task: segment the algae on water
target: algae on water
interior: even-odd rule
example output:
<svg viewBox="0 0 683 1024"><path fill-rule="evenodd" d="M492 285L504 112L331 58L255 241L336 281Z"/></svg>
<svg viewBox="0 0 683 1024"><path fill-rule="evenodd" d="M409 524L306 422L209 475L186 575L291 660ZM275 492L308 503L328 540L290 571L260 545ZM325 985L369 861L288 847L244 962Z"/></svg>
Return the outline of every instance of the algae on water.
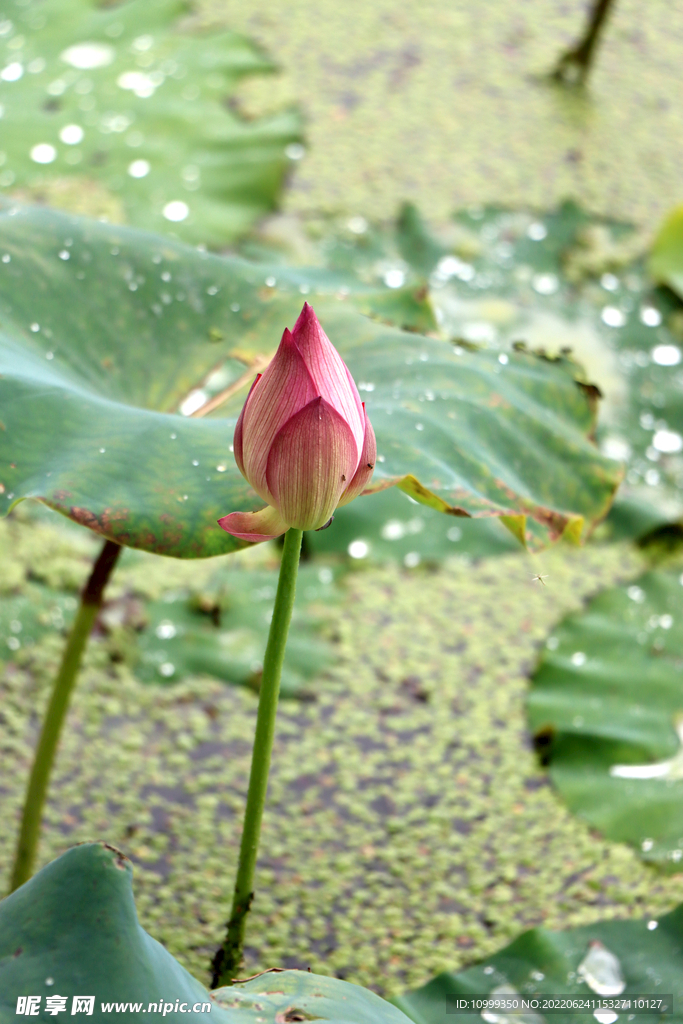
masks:
<svg viewBox="0 0 683 1024"><path fill-rule="evenodd" d="M391 994L492 953L524 928L540 922L556 928L613 916L656 915L683 900L683 875L658 879L625 846L601 842L559 804L532 752L525 717L526 676L553 624L591 592L638 573L643 562L626 547L555 549L534 560L515 554L474 563L464 558L447 560L438 570L367 568L348 574L343 601L329 608L337 662L309 684L316 701L281 703L247 953L247 974L275 965L309 967ZM134 860L136 901L143 925L203 981L228 913L256 710L254 693L199 676L171 686L140 685L103 639L90 645L58 757L40 855L43 864L77 841L103 837ZM7 877L16 836L16 822L39 720L61 649L63 628L57 625L29 650L6 651L2 676L0 872ZM66 582L87 566L81 544L91 539L53 516L42 526L10 521L0 527L2 559L20 562L24 577L60 549ZM128 571L155 578L155 593L173 593L184 571L212 566L144 556ZM538 570L548 575L544 589L531 579Z"/></svg>

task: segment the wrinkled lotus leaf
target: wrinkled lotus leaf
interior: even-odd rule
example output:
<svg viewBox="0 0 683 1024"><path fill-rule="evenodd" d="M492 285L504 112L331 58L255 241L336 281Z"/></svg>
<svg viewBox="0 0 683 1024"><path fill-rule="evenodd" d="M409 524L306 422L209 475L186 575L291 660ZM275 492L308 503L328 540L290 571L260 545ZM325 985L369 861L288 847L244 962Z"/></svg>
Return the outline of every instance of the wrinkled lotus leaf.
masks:
<svg viewBox="0 0 683 1024"><path fill-rule="evenodd" d="M571 809L610 839L635 845L645 859L679 872L683 849L683 692L680 685L683 660L683 589L679 573L652 571L630 584L601 592L582 613L571 615L553 632L534 677L528 705L530 724L554 783Z"/></svg>
<svg viewBox="0 0 683 1024"><path fill-rule="evenodd" d="M465 553L469 557L483 557L519 551L519 543L496 518L475 519L459 518L455 520L423 504L418 504L406 494L391 489L366 496L337 511L332 529L305 534L305 544L314 554L344 554L350 557L351 563L397 561L411 568L423 563L439 562L446 558Z"/></svg>
<svg viewBox="0 0 683 1024"><path fill-rule="evenodd" d="M219 245L248 229L254 220L275 207L288 163L287 146L298 155L301 123L297 112L287 111L254 121L242 120L226 102L242 77L276 70L251 42L230 32L197 33L177 23L187 6L180 0L130 0L126 3L97 5L91 0L46 0L38 5L9 0L0 19L0 103L3 109L3 163L0 169L0 187L58 202L61 193L77 202L79 190L87 195L92 180L105 186L111 195L110 205L138 226L161 231L173 230L189 241Z"/></svg>
<svg viewBox="0 0 683 1024"><path fill-rule="evenodd" d="M269 972L245 983L210 993L139 926L133 897L131 865L123 855L103 843L86 843L68 850L0 904L0 1020L15 1020L18 997L40 996L39 1020L53 1020L45 1002L48 997L67 997L66 1014L72 1015L73 996L94 996L94 1008L88 1019L98 1024L120 1014L136 1024L146 1021L148 1013L162 1012L165 1020L181 1021L191 1012L193 1020L209 1020L223 1024L280 1024L284 1021L318 1019L338 1024L400 1024L407 1019L399 1010L373 993L352 984L300 971ZM102 1003L118 1003L120 1008L103 1009ZM301 1008L305 1016L294 1016L293 1010Z"/></svg>
<svg viewBox="0 0 683 1024"><path fill-rule="evenodd" d="M422 987L391 1000L417 1024L473 1024L483 1019L493 1024L541 1024L545 1019L558 1023L593 1019L592 1007L565 1013L553 1011L545 1017L542 1009L519 1014L459 1014L454 1004L459 996L500 996L517 994L542 999L543 995L569 995L585 1000L640 994L657 1000L662 996L674 997L661 1000L661 1007L668 1006L668 1014L662 1018L658 1012L638 1014L636 1020L649 1024L659 1020L680 1021L683 996L683 906L655 921L605 921L560 932L537 928L529 930L486 961L459 973L444 972Z"/></svg>
<svg viewBox="0 0 683 1024"><path fill-rule="evenodd" d="M274 351L284 326L292 323L301 305L301 272L277 277L240 259L213 256L159 237L34 208L9 208L0 217L0 408L1 511L31 496L119 543L177 557L199 557L228 552L241 544L215 526L220 514L262 507L235 467L230 449L235 420L255 372ZM503 365L495 352L469 352L444 340L381 326L354 311L352 297L333 298L311 273L306 289L322 322L358 382L378 437L378 461L371 487L378 490L396 484L420 502L455 515L499 516L520 537L536 543L587 532L606 514L621 474L618 465L601 455L588 439L594 428L594 402L575 381L576 365L564 359L548 360L513 352ZM202 418L177 415L208 396L199 386L218 377L229 397L217 412Z"/></svg>
<svg viewBox="0 0 683 1024"><path fill-rule="evenodd" d="M569 347L586 370L586 379L599 386L603 394L597 438L604 453L627 466L627 478L605 529L612 536L642 536L654 524L683 518L681 455L683 448L683 308L670 290L654 287L645 265L646 239L625 225L591 218L572 203L545 215L491 208L466 211L438 231L429 228L410 205L403 210L395 226L375 226L353 218L345 224L315 225L316 237L308 240L304 258L361 277L369 286L384 281L404 290L423 288L442 332L470 348L508 353L518 341L553 354ZM679 251L682 266L683 213L675 213L655 245L651 266L657 281L673 282L664 272L664 240L669 266Z"/></svg>

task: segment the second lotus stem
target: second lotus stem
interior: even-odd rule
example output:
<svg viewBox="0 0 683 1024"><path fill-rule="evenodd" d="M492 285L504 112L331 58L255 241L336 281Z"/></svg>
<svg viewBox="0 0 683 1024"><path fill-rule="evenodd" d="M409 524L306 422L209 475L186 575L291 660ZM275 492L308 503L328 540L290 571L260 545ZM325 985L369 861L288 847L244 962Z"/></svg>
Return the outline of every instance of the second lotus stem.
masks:
<svg viewBox="0 0 683 1024"><path fill-rule="evenodd" d="M588 21L583 35L577 44L563 54L558 61L552 76L555 80L568 85L580 85L584 83L590 69L597 45L599 39L608 15L616 0L593 0L590 10Z"/></svg>
<svg viewBox="0 0 683 1024"><path fill-rule="evenodd" d="M79 607L67 641L42 726L27 787L9 892L12 892L27 881L32 875L38 848L43 810L59 740L84 651L94 623L101 606L104 589L112 573L121 550L120 545L108 540L104 544L82 593Z"/></svg>

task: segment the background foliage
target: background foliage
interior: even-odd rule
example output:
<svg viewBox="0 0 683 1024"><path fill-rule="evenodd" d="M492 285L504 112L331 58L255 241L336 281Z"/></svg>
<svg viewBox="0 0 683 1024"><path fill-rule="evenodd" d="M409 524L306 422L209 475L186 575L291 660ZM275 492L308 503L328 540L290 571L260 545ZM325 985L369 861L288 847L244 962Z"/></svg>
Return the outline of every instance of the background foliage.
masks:
<svg viewBox="0 0 683 1024"><path fill-rule="evenodd" d="M39 4L8 0L0 24L0 101L3 123L3 148L0 160L0 188L23 191L24 198L41 199L133 222L139 227L174 231L193 242L221 244L248 229L258 217L274 208L288 164L300 154L301 119L293 108L251 121L240 117L230 98L245 75L272 75L276 67L254 44L232 32L199 32L196 23L181 20L190 8L183 0L134 0L109 6L89 0L48 0Z"/></svg>

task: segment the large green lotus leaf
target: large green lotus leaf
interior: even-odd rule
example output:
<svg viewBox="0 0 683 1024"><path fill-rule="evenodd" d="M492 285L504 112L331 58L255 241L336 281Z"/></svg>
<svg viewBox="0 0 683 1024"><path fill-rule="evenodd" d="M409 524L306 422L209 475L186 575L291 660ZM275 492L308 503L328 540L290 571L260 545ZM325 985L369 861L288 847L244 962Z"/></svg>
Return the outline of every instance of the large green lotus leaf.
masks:
<svg viewBox="0 0 683 1024"><path fill-rule="evenodd" d="M412 568L462 554L472 557L494 556L520 550L519 541L495 518L459 518L455 520L426 505L417 503L409 495L390 489L372 494L339 509L335 516L334 528L306 533L304 542L309 550L317 555L346 555L352 564L394 561Z"/></svg>
<svg viewBox="0 0 683 1024"><path fill-rule="evenodd" d="M139 926L132 892L130 862L106 844L90 843L72 848L0 903L0 1021L14 1020L19 996L41 996L39 1020L54 1019L46 1011L47 996L68 996L67 1014L71 1013L73 996L95 996L94 1022L112 1019L110 1014L101 1011L101 1001L151 1003L161 999L174 1005L177 999L192 1005L211 1001L209 994L168 952ZM213 1005L209 1009L192 1015L194 1019L227 1022L232 1019L229 1013ZM128 1020L145 1020L141 1012L125 1014ZM166 1019L183 1020L186 1014L167 1013Z"/></svg>
<svg viewBox="0 0 683 1024"><path fill-rule="evenodd" d="M579 999L607 999L620 993L625 1000L631 995L644 995L661 1001L662 1013L667 1006L666 1016L639 1011L636 1019L646 1024L662 1019L679 1022L683 1017L680 1009L683 998L683 906L657 920L603 921L561 932L537 928L527 931L488 960L461 972L444 972L420 988L392 999L416 1024L470 1024L481 1019L500 1024L541 1024L546 1019L559 1023L593 1019L592 1007L565 1013L552 1010L546 1017L542 1009L513 1014L498 1012L459 1014L454 1004L459 996L495 997L517 994L542 999L543 995L573 996ZM607 1010L605 1019L616 1020ZM632 1019L626 1009L623 1019Z"/></svg>
<svg viewBox="0 0 683 1024"><path fill-rule="evenodd" d="M73 996L94 996L94 1007L89 1019L102 1024L121 1014L129 1021L145 1022L148 1013L161 1012L165 1019L175 1021L187 1019L216 1021L220 1024L280 1024L284 1021L318 1019L338 1024L400 1024L407 1020L399 1010L368 990L337 980L299 971L267 973L247 982L210 993L139 926L132 892L132 870L125 856L103 843L86 843L68 850L0 904L0 1022L15 1021L19 997L40 996L39 1021L53 1020L46 999L57 996L67 997L66 1014L72 1015ZM105 1011L103 1004L120 1004Z"/></svg>
<svg viewBox="0 0 683 1024"><path fill-rule="evenodd" d="M243 76L274 72L274 65L250 42L230 32L197 33L177 21L188 7L182 0L130 0L124 3L98 5L92 0L46 0L40 3L8 0L0 20L0 103L3 128L0 188L41 193L54 200L65 190L74 199L95 180L108 189L128 220L148 229L174 231L191 241L219 245L248 229L254 220L275 207L288 163L287 153L300 154L301 117L291 110L249 122L239 117L226 102Z"/></svg>
<svg viewBox="0 0 683 1024"><path fill-rule="evenodd" d="M231 1024L250 1024L262 1021L268 1024L284 1024L288 1022L317 1020L334 1024L408 1024L409 1019L396 1007L367 989L332 977L322 976L299 970L268 971L244 983L216 990L212 993L218 1006L228 1010Z"/></svg>
<svg viewBox="0 0 683 1024"><path fill-rule="evenodd" d="M640 536L657 524L683 518L683 390L681 386L683 312L676 297L665 288L653 288L644 257L647 241L626 225L592 218L571 203L546 214L488 208L465 211L437 231L425 225L414 208L405 207L395 225L373 225L356 216L344 222L316 225L314 237L297 237L298 248L289 255L357 275L370 285L383 282L395 289L423 289L442 332L468 347L508 353L516 341L554 353L569 347L586 369L587 378L604 392L597 438L603 453L627 465L627 479L607 525L612 536ZM683 215L676 213L655 244L651 267L658 281L672 282L664 272L664 239L669 266L683 235Z"/></svg>
<svg viewBox="0 0 683 1024"><path fill-rule="evenodd" d="M683 691L680 684L683 653L683 589L679 572L650 571L635 582L600 593L583 612L569 616L551 636L533 680L528 707L531 726L550 769L551 778L571 809L610 839L633 844L647 860L679 872L683 849Z"/></svg>
<svg viewBox="0 0 683 1024"><path fill-rule="evenodd" d="M214 525L221 514L263 506L237 471L230 451L235 420L255 371L274 351L284 326L294 322L304 289L363 392L378 439L378 462L371 486L377 491L396 483L421 503L455 515L500 516L520 536L537 543L590 530L606 513L621 475L618 465L601 455L588 439L594 428L594 402L576 383L577 366L565 359L544 360L527 353L470 352L445 340L383 326L354 311L352 294L327 272L270 271L240 259L213 256L155 236L39 209L18 207L0 215L0 409L0 487L5 511L23 497L33 497L120 543L178 557L200 557L230 551L240 544ZM214 371L232 396L214 413L202 418L178 415L191 399L207 397L199 387ZM359 285L360 303L368 289Z"/></svg>
<svg viewBox="0 0 683 1024"><path fill-rule="evenodd" d="M396 483L418 501L453 515L499 515L508 521L517 519L524 537L523 516L530 517L526 540L548 541L567 533L576 536L606 513L615 486L621 478L620 468L600 454L587 438L594 426L592 402L576 384L577 365L562 359L549 361L518 352L501 362L496 353L470 352L435 338L385 328L349 310L347 303L316 303L321 320L349 367L365 400L378 440L377 464L370 490L379 490ZM222 413L236 417L244 397L235 395L224 407Z"/></svg>

